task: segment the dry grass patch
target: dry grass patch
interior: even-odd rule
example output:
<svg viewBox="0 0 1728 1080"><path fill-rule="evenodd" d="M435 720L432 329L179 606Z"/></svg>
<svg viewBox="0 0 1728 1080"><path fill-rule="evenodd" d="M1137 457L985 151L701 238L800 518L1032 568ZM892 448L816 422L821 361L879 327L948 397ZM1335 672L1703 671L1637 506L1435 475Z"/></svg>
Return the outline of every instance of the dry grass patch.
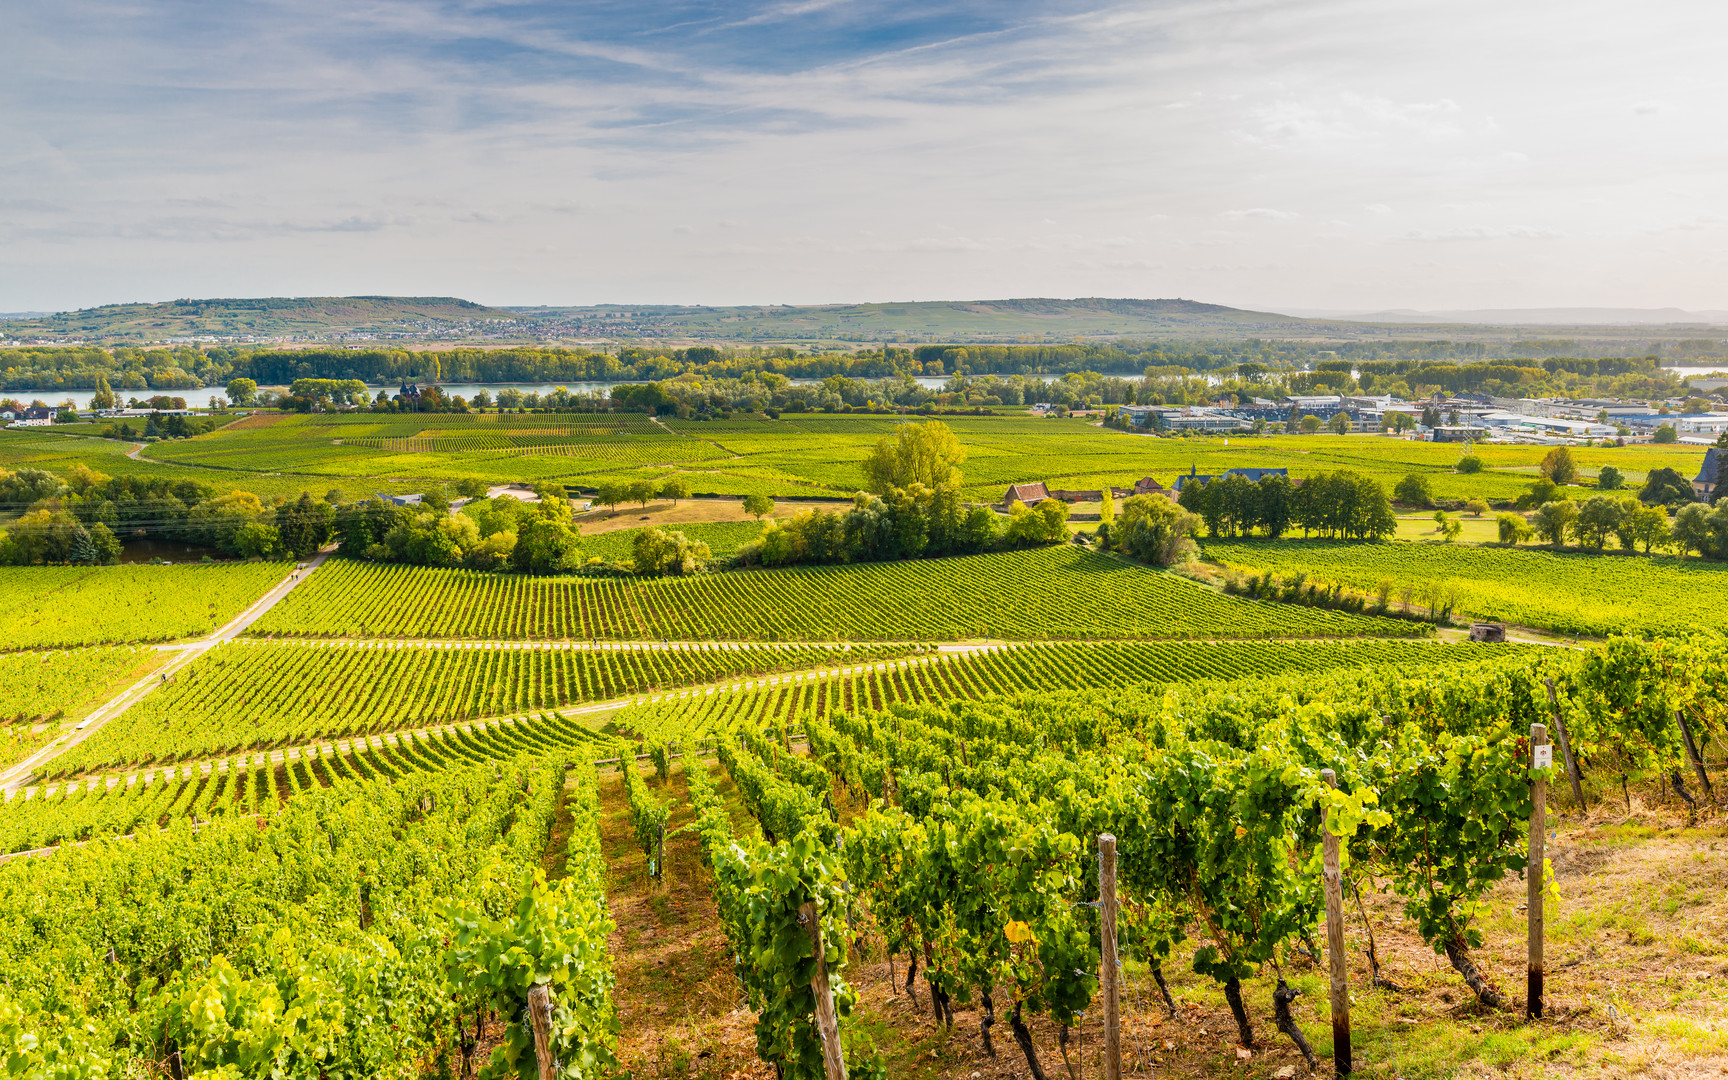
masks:
<svg viewBox="0 0 1728 1080"><path fill-rule="evenodd" d="M756 522L756 518L743 510L742 499L727 498L715 499L683 499L676 504L668 500L653 499L645 508L635 504L624 504L610 511L600 508L575 516L584 535L642 527L711 522ZM818 507L831 510L846 509L845 505L831 501L776 500L774 511L762 520L788 518L803 510Z"/></svg>

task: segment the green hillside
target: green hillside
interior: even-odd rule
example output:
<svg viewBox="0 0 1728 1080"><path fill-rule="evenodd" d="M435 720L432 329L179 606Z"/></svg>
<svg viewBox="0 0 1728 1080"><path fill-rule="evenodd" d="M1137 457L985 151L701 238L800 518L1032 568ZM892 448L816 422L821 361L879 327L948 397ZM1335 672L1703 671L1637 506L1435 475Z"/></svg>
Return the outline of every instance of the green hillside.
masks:
<svg viewBox="0 0 1728 1080"><path fill-rule="evenodd" d="M1026 298L1001 300L874 303L835 305L767 305L724 307L650 305L608 305L510 309L537 327L566 331L581 329L598 334L655 336L672 335L713 340L768 341L978 340L982 341L1067 340L1080 337L1165 336L1176 334L1258 333L1303 327L1305 319L1180 299Z"/></svg>
<svg viewBox="0 0 1728 1080"><path fill-rule="evenodd" d="M8 335L18 338L81 339L94 343L158 342L177 337L198 338L324 338L343 335L385 335L393 337L423 338L513 319L514 314L452 297L403 297L361 296L337 297L208 299L108 305L30 319L10 320L4 325Z"/></svg>

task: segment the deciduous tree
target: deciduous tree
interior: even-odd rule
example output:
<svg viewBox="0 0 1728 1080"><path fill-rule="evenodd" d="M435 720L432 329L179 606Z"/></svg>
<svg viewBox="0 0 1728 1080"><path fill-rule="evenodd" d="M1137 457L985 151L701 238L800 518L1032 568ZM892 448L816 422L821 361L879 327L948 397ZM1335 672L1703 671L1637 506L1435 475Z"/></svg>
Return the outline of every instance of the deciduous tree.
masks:
<svg viewBox="0 0 1728 1080"><path fill-rule="evenodd" d="M1579 516L1579 508L1569 501L1560 500L1543 504L1530 519L1530 523L1536 534L1553 545L1557 550L1563 547L1568 535Z"/></svg>
<svg viewBox="0 0 1728 1080"><path fill-rule="evenodd" d="M940 420L929 420L922 423L897 425L893 437L882 438L865 458L862 468L867 489L880 495L892 487L905 487L917 482L932 488L945 484L957 486L960 480L958 465L964 462L967 452L951 429Z"/></svg>
<svg viewBox="0 0 1728 1080"><path fill-rule="evenodd" d="M746 495L743 500L743 510L760 521L765 515L771 514L775 508L774 500L764 494L758 492Z"/></svg>
<svg viewBox="0 0 1728 1080"><path fill-rule="evenodd" d="M1560 446L1552 449L1545 455L1540 464L1538 470L1541 475L1559 486L1567 484L1577 477L1577 468L1573 455L1568 447Z"/></svg>

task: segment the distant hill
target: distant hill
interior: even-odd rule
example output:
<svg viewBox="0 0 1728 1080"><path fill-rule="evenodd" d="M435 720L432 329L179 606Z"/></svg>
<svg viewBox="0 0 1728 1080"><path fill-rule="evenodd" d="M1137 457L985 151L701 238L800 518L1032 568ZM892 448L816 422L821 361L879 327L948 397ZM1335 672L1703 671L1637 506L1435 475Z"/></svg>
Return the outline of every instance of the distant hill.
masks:
<svg viewBox="0 0 1728 1080"><path fill-rule="evenodd" d="M1563 308L1433 310L1396 309L1376 311L1325 311L1304 313L1309 317L1347 319L1364 322L1404 324L1433 324L1440 323L1503 326L1629 326L1728 325L1728 310L1688 310L1670 307L1650 309L1581 307Z"/></svg>
<svg viewBox="0 0 1728 1080"><path fill-rule="evenodd" d="M690 344L792 345L804 348L851 348L883 343L1030 344L1127 339L1153 340L1430 341L1478 342L1511 355L1611 355L1666 350L1665 343L1683 343L1694 352L1700 323L1728 325L1728 312L1669 309L1553 309L1273 313L1182 299L1043 298L810 305L752 305L730 306L605 304L580 306L488 307L453 297L348 297L213 299L112 305L70 312L0 315L0 339L105 345L260 343L279 346L375 343L407 347L438 345L588 345L611 343L668 350ZM1535 354L1519 344L1533 337L1542 341Z"/></svg>
<svg viewBox="0 0 1728 1080"><path fill-rule="evenodd" d="M516 318L512 313L452 297L353 297L186 299L157 303L119 304L5 321L3 333L19 339L82 340L92 343L159 343L181 339L226 341L286 339L299 341L359 337L396 338L419 340L464 334Z"/></svg>
<svg viewBox="0 0 1728 1080"><path fill-rule="evenodd" d="M1300 318L1181 299L1119 299L1090 297L1073 299L1032 298L965 301L919 301L829 305L768 305L723 307L615 304L572 307L510 307L543 334L587 334L598 337L682 337L707 340L829 342L910 341L1066 341L1078 338L1159 337L1186 334L1250 334L1292 329L1308 325Z"/></svg>

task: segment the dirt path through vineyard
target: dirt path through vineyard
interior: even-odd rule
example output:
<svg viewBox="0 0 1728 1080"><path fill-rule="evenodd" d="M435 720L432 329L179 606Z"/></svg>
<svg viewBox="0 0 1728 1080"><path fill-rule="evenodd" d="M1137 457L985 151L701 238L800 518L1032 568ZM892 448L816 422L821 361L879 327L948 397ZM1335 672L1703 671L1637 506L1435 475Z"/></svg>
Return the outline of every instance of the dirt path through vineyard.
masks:
<svg viewBox="0 0 1728 1080"><path fill-rule="evenodd" d="M679 760L668 783L663 788L646 767L652 789L670 808L663 881L651 881L645 856L636 845L620 771L608 766L600 776L602 852L608 866L607 896L618 927L610 942L617 982L615 993L621 1027L619 1056L634 1077L771 1078L774 1070L756 1059L753 1017L733 972L731 953L718 922L705 868L700 864L698 840L693 833L673 834L694 819ZM713 768L716 785L732 810L739 831L756 829L737 804L735 788L722 772Z"/></svg>

